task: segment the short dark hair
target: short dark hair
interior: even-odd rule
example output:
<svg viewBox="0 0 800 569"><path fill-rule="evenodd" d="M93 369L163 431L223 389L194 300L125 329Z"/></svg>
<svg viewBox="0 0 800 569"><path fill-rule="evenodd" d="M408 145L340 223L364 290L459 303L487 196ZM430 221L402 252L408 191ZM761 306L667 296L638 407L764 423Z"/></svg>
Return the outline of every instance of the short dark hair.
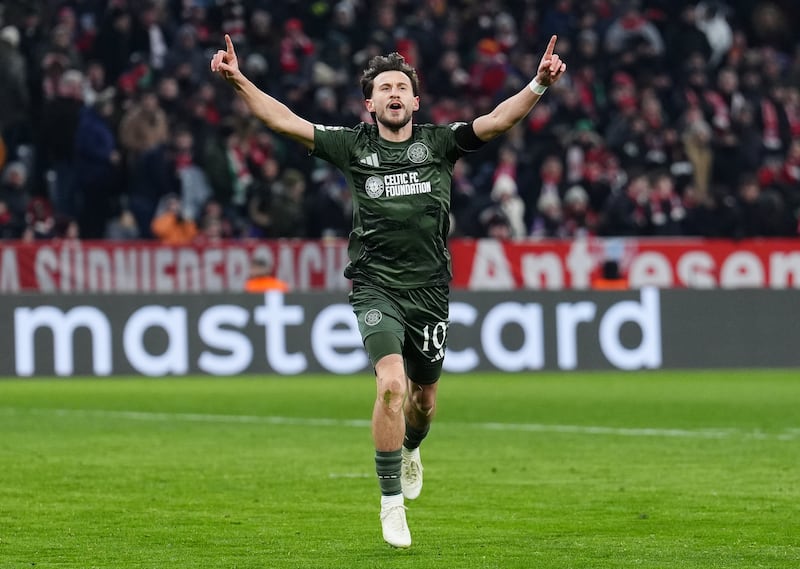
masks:
<svg viewBox="0 0 800 569"><path fill-rule="evenodd" d="M417 96L419 92L419 80L416 70L406 62L404 57L396 52L394 52L386 56L375 56L369 62L368 66L364 71L360 81L363 94L366 99L371 98L375 79L379 74L388 71L399 71L405 74L410 79L414 96Z"/></svg>

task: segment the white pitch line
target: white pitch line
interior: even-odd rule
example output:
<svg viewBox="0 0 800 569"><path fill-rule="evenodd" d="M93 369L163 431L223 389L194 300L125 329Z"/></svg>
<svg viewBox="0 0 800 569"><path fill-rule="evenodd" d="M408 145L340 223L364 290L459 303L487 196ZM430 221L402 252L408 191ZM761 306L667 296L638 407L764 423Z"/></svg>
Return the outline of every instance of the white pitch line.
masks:
<svg viewBox="0 0 800 569"><path fill-rule="evenodd" d="M772 433L765 433L761 431L746 431L734 428L724 429L703 429L627 428L596 426L520 423L476 422L472 423L444 421L437 423L437 428L450 427L501 431L642 437L720 439L729 438L790 441L800 438L800 428L788 428L780 432ZM141 411L74 409L34 409L4 408L0 407L0 414L8 416L35 415L94 417L143 421L176 421L206 423L252 424L318 427L344 427L367 428L371 424L370 420L321 418L304 418L269 416L151 412Z"/></svg>
<svg viewBox="0 0 800 569"><path fill-rule="evenodd" d="M370 425L370 420L347 420L320 418L299 418L272 416L229 415L215 414L176 413L112 410L66 409L27 409L1 408L0 412L7 414L22 414L26 413L38 415L74 416L126 419L144 421L176 421L210 423L260 424L323 427L335 426L354 427L366 427Z"/></svg>
<svg viewBox="0 0 800 569"><path fill-rule="evenodd" d="M675 429L643 428L624 428L592 426L564 425L494 423L481 423L482 427L489 430L538 432L549 432L571 434L609 435L643 437L669 437L692 438L724 438L744 433L735 429L703 429L697 430Z"/></svg>

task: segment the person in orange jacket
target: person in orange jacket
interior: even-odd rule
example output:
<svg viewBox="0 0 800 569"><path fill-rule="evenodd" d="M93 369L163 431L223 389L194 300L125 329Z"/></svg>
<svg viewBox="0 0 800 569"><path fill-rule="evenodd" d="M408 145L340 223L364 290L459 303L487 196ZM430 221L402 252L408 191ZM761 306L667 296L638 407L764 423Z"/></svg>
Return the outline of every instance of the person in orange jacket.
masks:
<svg viewBox="0 0 800 569"><path fill-rule="evenodd" d="M621 273L619 263L614 260L607 260L602 264L601 274L592 281L592 287L596 290L626 290L630 287L627 278Z"/></svg>
<svg viewBox="0 0 800 569"><path fill-rule="evenodd" d="M249 276L245 284L245 291L252 293L262 293L268 291L273 291L288 292L289 288L286 282L274 276L272 267L268 260L262 257L255 257L251 263Z"/></svg>
<svg viewBox="0 0 800 569"><path fill-rule="evenodd" d="M152 234L164 245L186 245L192 243L198 234L198 229L194 220L185 217L182 212L182 204L180 198L175 194L169 194L163 198L156 215L153 219L151 225Z"/></svg>

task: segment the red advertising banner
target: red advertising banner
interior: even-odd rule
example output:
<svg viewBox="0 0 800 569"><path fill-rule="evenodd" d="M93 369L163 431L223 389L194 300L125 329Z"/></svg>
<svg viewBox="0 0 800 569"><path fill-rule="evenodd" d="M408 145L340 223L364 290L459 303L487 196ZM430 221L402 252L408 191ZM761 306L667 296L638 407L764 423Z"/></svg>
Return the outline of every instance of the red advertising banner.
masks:
<svg viewBox="0 0 800 569"><path fill-rule="evenodd" d="M452 243L451 250L454 261L454 287L475 290L543 289L589 289L605 260L617 261L631 288L650 286L662 288L771 288L775 289L800 288L800 240L745 240L741 241L686 239L590 239L586 240L542 242L500 242L493 240L465 240Z"/></svg>
<svg viewBox="0 0 800 569"><path fill-rule="evenodd" d="M28 243L0 242L0 293L26 292L65 293L91 292L114 293L222 292L243 290L252 258L266 258L273 266L277 276L288 283L291 289L297 291L322 290L347 290L350 282L342 276L347 260L346 241L259 240L255 241L230 241L201 246L173 247L145 241L124 242L104 241L55 241Z"/></svg>
<svg viewBox="0 0 800 569"><path fill-rule="evenodd" d="M129 242L94 241L0 242L0 293L39 292L51 293L105 292L209 292L242 291L251 259L263 256L273 264L276 274L295 291L328 290L348 290L349 282L342 274L347 261L346 241L277 240L273 241L231 241L202 246L172 247L143 241ZM662 288L800 288L800 240L751 240L741 241L686 239L592 239L588 240L503 242L494 240L454 239L450 244L454 271L453 288L473 290L552 289L589 289L604 260L617 260L631 287L655 286Z"/></svg>

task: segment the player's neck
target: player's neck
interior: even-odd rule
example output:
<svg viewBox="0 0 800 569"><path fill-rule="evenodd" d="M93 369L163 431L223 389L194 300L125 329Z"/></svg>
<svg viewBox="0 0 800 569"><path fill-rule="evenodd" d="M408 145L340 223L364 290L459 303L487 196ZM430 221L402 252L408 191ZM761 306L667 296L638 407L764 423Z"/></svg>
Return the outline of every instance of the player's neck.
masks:
<svg viewBox="0 0 800 569"><path fill-rule="evenodd" d="M394 129L385 125L381 122L377 122L377 126L379 135L382 139L392 142L403 142L410 139L413 133L413 125L411 120L398 129Z"/></svg>

